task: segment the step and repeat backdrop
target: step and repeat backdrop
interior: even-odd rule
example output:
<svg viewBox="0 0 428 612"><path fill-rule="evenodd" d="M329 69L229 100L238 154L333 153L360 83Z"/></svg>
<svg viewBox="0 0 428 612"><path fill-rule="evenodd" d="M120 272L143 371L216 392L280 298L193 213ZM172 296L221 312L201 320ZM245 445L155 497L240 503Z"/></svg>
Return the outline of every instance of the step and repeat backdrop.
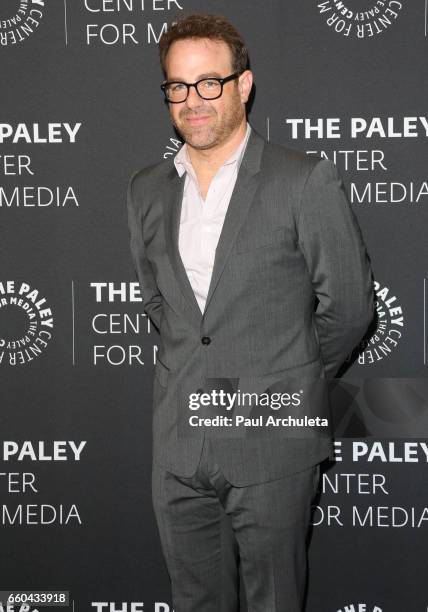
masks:
<svg viewBox="0 0 428 612"><path fill-rule="evenodd" d="M174 156L183 143L171 126L159 86L163 79L158 60L158 37L179 17L196 12L223 13L240 29L249 48L256 89L248 118L254 128L271 141L330 158L337 164L372 258L379 323L371 336L350 358L351 368L331 386L336 436L336 461L325 467L313 511L309 557L310 571L307 604L308 612L427 612L426 556L428 545L428 387L427 375L428 219L427 0L76 0L0 0L0 368L1 390L0 431L0 591L37 592L0 607L0 611L34 612L47 603L55 610L107 612L172 612L170 591L151 504L151 401L153 368L159 339L142 309L140 291L131 262L125 199L127 181L134 170Z"/></svg>

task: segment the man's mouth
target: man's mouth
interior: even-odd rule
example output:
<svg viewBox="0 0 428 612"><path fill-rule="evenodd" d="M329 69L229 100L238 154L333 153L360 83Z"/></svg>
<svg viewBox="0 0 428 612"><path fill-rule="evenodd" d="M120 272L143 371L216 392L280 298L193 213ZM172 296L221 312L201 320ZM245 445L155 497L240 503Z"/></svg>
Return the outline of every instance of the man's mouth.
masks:
<svg viewBox="0 0 428 612"><path fill-rule="evenodd" d="M209 114L208 116L189 116L185 117L185 121L192 125L201 125L208 121L210 118Z"/></svg>

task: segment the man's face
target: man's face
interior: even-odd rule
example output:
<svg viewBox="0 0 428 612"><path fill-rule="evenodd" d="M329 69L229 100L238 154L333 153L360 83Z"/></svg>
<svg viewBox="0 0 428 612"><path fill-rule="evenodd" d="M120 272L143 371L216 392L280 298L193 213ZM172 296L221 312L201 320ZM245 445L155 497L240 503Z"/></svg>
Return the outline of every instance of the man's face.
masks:
<svg viewBox="0 0 428 612"><path fill-rule="evenodd" d="M186 101L178 104L169 104L170 115L173 124L188 144L197 149L208 149L216 146L226 141L245 119L245 105L251 89L252 81L251 72L247 70L237 80L233 80L224 84L222 96L214 100L205 100L200 97L194 87L190 88L188 97ZM167 81L180 81L192 84L202 78L209 77L223 78L233 73L231 53L227 44L222 41L215 41L208 39L185 39L174 42L169 49L166 60Z"/></svg>

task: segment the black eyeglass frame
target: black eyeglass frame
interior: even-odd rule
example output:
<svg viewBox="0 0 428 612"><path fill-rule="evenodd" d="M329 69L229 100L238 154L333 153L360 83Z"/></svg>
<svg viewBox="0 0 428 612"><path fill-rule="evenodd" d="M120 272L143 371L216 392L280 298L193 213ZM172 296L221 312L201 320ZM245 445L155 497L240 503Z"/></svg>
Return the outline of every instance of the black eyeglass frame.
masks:
<svg viewBox="0 0 428 612"><path fill-rule="evenodd" d="M188 83L177 81L167 81L161 84L160 87L164 94L166 101L170 103L175 104L182 103L186 101L189 95L190 87L194 87L199 96L200 97L205 100L213 100L217 99L221 97L223 93L223 88L224 84L237 78L243 73L240 72L236 72L224 78L212 77L205 77L193 83ZM207 98L201 95L197 87L199 83L207 80L216 81L221 85L221 89L219 95L213 97ZM187 91L186 95L184 99L180 101L173 101L168 98L166 92L166 87L172 84L181 84L187 86Z"/></svg>

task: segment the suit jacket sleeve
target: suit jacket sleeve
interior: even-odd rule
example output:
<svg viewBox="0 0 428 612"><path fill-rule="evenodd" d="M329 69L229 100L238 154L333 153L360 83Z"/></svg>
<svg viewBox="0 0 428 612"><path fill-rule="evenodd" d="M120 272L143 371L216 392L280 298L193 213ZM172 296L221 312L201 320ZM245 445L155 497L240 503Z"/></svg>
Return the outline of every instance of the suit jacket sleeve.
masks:
<svg viewBox="0 0 428 612"><path fill-rule="evenodd" d="M315 324L327 378L333 378L348 355L365 334L374 314L373 279L369 260L358 223L344 190L342 181L333 162L322 158L314 167L307 178L302 195L298 221L299 243L305 258L318 304L315 311Z"/></svg>
<svg viewBox="0 0 428 612"><path fill-rule="evenodd" d="M143 208L141 200L143 189L141 180L138 181L138 174L134 174L128 184L127 197L128 224L130 235L130 248L136 276L139 282L142 296L144 310L159 331L162 317L162 298L158 290L152 267L150 262L145 255L145 247L143 237Z"/></svg>

